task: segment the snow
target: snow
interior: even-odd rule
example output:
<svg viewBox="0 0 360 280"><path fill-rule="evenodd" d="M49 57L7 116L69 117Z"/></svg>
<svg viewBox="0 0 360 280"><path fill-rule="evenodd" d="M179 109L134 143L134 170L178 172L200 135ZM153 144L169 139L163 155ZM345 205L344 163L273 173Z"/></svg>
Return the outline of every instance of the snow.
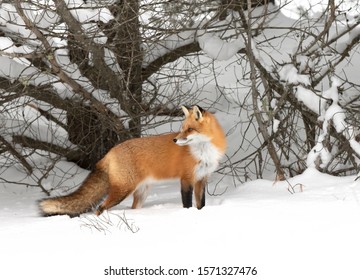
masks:
<svg viewBox="0 0 360 280"><path fill-rule="evenodd" d="M74 17L80 22L85 23L83 22L97 21L101 21L105 23L109 22L110 20L114 19L114 18L109 10L109 9L102 7L104 8L99 8L100 4L101 3L91 3L94 1L86 1L87 3L86 2L85 4L83 0L66 0L65 2ZM79 9L73 9L77 7L82 7ZM114 1L109 1L108 5L109 3Z"/></svg>
<svg viewBox="0 0 360 280"><path fill-rule="evenodd" d="M280 120L279 120L275 118L273 120L273 131L275 134L278 130L279 124L280 124Z"/></svg>
<svg viewBox="0 0 360 280"><path fill-rule="evenodd" d="M306 107L310 109L314 112L318 114L320 114L320 112L321 98L311 90L308 89L300 85L296 87L296 92L295 94L298 100L304 103Z"/></svg>
<svg viewBox="0 0 360 280"><path fill-rule="evenodd" d="M155 42L147 43L142 44L144 49L145 49L143 65L145 67L158 58L168 53L177 48L188 45L197 41L201 50L205 53L206 56L218 61L226 61L230 59L241 49L245 47L243 38L241 37L227 41L220 38L220 35L225 37L233 35L237 27L232 27L225 31L223 27L230 25L230 21L225 20L217 22L208 26L212 31L210 32L203 28L205 24L203 19L194 23L191 29L168 35ZM146 18L142 19L146 22ZM213 31L215 30L220 30L217 32Z"/></svg>
<svg viewBox="0 0 360 280"><path fill-rule="evenodd" d="M155 43L148 45L145 43L143 47L147 50L144 54L143 63L143 67L147 66L158 58L170 52L174 49L184 46L188 45L194 42L195 38L195 30L188 30L184 31L166 36L166 37L159 40Z"/></svg>
<svg viewBox="0 0 360 280"><path fill-rule="evenodd" d="M142 209L130 210L130 199L100 217L88 214L72 219L66 216L39 217L35 201L44 196L38 189L7 185L0 188L0 240L2 240L1 269L0 275L7 279L25 279L36 275L37 279L61 279L71 278L92 279L107 279L103 271L110 266L117 268L125 267L134 268L185 268L189 270L188 279L202 279L196 273L199 266L255 266L259 274L253 279L358 279L360 273L357 268L355 253L360 250L359 236L360 232L360 182L353 177L339 178L323 174L310 167L304 174L295 177L286 182L274 182L266 180L256 180L228 190L222 195L207 196L207 206L201 210L182 208L178 185L154 187ZM213 192L217 176L213 176L208 191ZM128 276L123 279L148 279L144 277ZM210 276L205 279L223 279L218 276ZM176 277L164 277L164 279L176 279Z"/></svg>
<svg viewBox="0 0 360 280"><path fill-rule="evenodd" d="M318 137L316 145L312 148L307 157L307 159L306 163L308 168L316 168L318 158L319 159L321 160L321 163L318 165L322 168L325 168L330 161L332 156L328 149L323 145L323 142L327 133L327 130L323 130L326 132L323 133Z"/></svg>
<svg viewBox="0 0 360 280"><path fill-rule="evenodd" d="M15 8L12 4L2 3L1 2L0 19L0 25L6 27L7 31L17 33L22 35L22 37L26 38L35 39L36 37L31 31L25 28L24 27L24 23L23 21L17 13Z"/></svg>
<svg viewBox="0 0 360 280"><path fill-rule="evenodd" d="M295 19L299 19L305 16L311 18L316 18L320 15L324 13L328 8L329 2L328 0L304 0L300 1L286 0L275 0L275 5L283 7L282 13L284 13L287 17ZM359 7L354 3L357 3L357 0L350 0L348 1L335 1L335 4L340 11L344 11L347 17L354 17L358 16L359 12Z"/></svg>
<svg viewBox="0 0 360 280"><path fill-rule="evenodd" d="M217 36L213 34L206 33L197 38L200 48L210 57L217 60L221 61L225 61L230 59L241 49L245 47L242 37L230 42L227 42L221 39Z"/></svg>
<svg viewBox="0 0 360 280"><path fill-rule="evenodd" d="M310 83L309 76L300 74L298 74L298 70L296 69L294 65L290 64L286 64L286 65L282 67L279 71L280 79L283 81L285 81L290 84L297 84L310 85Z"/></svg>

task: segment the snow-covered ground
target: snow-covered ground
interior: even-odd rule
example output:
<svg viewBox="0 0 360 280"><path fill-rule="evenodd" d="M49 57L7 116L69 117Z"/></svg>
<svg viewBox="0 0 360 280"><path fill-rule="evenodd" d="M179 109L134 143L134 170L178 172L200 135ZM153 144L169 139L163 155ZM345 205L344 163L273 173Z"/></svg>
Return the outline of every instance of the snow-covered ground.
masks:
<svg viewBox="0 0 360 280"><path fill-rule="evenodd" d="M1 265L0 274L2 279L107 279L111 277L122 279L148 279L150 276L105 276L106 268L152 268L174 269L186 268L189 276L152 276L151 279L223 279L243 277L243 275L233 276L199 276L199 267L256 267L257 275L247 275L248 279L360 279L357 256L360 249L360 181L353 177L340 178L322 174L313 169L308 169L305 173L286 182L274 182L266 180L257 180L227 190L225 194L217 196L207 194L207 206L200 211L195 208L182 209L179 188L175 183L168 187L160 186L154 187L143 208L138 210L129 209L131 201L127 200L99 218L90 213L73 219L66 216L40 217L37 211L36 200L44 196L38 189L4 185L0 189L0 215ZM209 184L209 192L214 193L213 184ZM218 194L224 190L218 189L214 192ZM211 182L216 181L216 174Z"/></svg>

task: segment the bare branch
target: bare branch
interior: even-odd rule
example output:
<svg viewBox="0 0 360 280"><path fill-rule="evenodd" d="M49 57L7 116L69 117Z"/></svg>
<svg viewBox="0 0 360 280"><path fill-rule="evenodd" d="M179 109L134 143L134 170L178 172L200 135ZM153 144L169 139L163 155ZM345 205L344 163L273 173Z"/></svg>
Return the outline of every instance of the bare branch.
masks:
<svg viewBox="0 0 360 280"><path fill-rule="evenodd" d="M175 61L181 57L183 57L189 54L195 53L200 51L201 50L197 42L195 42L178 48L166 53L166 54L158 58L151 63L144 69L142 71L142 80L144 81L149 78L152 74L156 73L161 68L168 63L174 62Z"/></svg>
<svg viewBox="0 0 360 280"><path fill-rule="evenodd" d="M13 148L11 144L4 138L0 135L0 142L5 146L7 151L8 151L16 158L17 158L22 165L26 170L28 175L32 174L33 170L32 166L31 166L23 156Z"/></svg>
<svg viewBox="0 0 360 280"><path fill-rule="evenodd" d="M96 110L100 112L108 114L111 117L115 127L120 131L124 128L123 127L116 116L112 112L108 110L104 104L100 102L96 99L77 82L64 72L61 67L56 60L53 50L46 37L39 29L25 14L21 5L21 0L15 0L15 6L18 13L27 26L36 36L40 40L43 45L45 49L46 57L52 67L51 69L53 74L55 74L62 81L67 84L72 88L73 92L79 95L86 100L89 100Z"/></svg>

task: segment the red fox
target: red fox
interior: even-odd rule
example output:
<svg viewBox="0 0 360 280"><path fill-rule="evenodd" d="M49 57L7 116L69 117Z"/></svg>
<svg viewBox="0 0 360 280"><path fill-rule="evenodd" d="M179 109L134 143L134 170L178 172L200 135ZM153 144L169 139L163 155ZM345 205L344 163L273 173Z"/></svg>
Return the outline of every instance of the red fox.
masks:
<svg viewBox="0 0 360 280"><path fill-rule="evenodd" d="M91 210L106 197L96 210L97 215L121 202L128 196L133 193L133 199L132 208L141 208L147 196L149 185L152 181L171 179L180 179L182 203L185 208L192 207L192 196L194 191L197 209L200 209L205 206L205 187L208 176L217 168L219 161L225 152L226 146L226 137L219 123L213 115L195 105L192 109L182 108L185 118L179 133L171 133L162 135L131 139L115 146L97 163L95 168L85 180L78 190L65 196L45 199L38 203L43 216L58 215L67 215L74 217Z"/></svg>

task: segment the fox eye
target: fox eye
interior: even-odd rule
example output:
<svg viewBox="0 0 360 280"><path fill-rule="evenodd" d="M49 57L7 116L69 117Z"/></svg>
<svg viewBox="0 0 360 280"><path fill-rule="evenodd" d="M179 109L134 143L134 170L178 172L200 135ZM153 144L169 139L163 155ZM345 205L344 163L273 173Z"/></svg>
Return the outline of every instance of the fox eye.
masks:
<svg viewBox="0 0 360 280"><path fill-rule="evenodd" d="M194 129L190 127L190 128L187 129L188 132L190 132L194 130Z"/></svg>

